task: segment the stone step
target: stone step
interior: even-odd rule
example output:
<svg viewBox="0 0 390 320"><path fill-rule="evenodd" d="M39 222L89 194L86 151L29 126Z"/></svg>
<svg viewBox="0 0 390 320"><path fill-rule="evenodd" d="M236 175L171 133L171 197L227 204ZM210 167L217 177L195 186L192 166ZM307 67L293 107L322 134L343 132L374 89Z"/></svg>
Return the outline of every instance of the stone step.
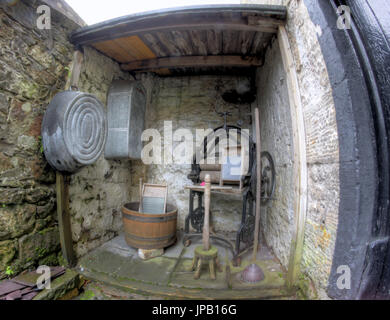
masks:
<svg viewBox="0 0 390 320"><path fill-rule="evenodd" d="M81 281L80 275L76 272L72 270L68 269L65 274L57 278L51 282L51 289L45 289L38 294L33 300L55 300L59 299L63 297L71 291L76 291L73 289L78 289L80 285Z"/></svg>

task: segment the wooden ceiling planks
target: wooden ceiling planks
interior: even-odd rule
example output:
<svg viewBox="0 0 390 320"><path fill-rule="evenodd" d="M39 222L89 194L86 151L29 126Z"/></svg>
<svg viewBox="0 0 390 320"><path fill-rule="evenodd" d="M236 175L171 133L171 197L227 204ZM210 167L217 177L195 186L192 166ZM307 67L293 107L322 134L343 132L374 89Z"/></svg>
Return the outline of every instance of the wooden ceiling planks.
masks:
<svg viewBox="0 0 390 320"><path fill-rule="evenodd" d="M118 45L120 45L130 53L136 60L143 59L151 59L156 57L156 54L137 36L129 36L131 37L127 37L114 40Z"/></svg>
<svg viewBox="0 0 390 320"><path fill-rule="evenodd" d="M93 44L95 48L118 61L122 63L128 62L136 60L149 59L156 58L156 56L152 50L137 36L132 36L100 42Z"/></svg>
<svg viewBox="0 0 390 320"><path fill-rule="evenodd" d="M97 49L97 50L101 52L119 62L123 63L128 62L134 60L134 57L130 55L127 51L120 46L119 46L112 40L107 40L109 41L100 42L92 45Z"/></svg>
<svg viewBox="0 0 390 320"><path fill-rule="evenodd" d="M197 55L206 56L208 55L208 51L207 47L208 47L207 41L206 39L207 37L204 31L196 31L192 30L190 31L189 31L191 43L192 43L193 51L193 55Z"/></svg>
<svg viewBox="0 0 390 320"><path fill-rule="evenodd" d="M272 38L274 35L273 34L261 33L256 33L253 40L249 54L250 55L262 56L267 45L271 42Z"/></svg>
<svg viewBox="0 0 390 320"><path fill-rule="evenodd" d="M255 35L256 35L256 32L240 32L239 35L238 42L238 46L237 51L241 53L244 56L250 55L250 50L251 50Z"/></svg>
<svg viewBox="0 0 390 320"><path fill-rule="evenodd" d="M222 31L218 30L207 30L206 32L207 44L209 52L208 51L209 55L217 55L221 54L223 46L222 33Z"/></svg>
<svg viewBox="0 0 390 320"><path fill-rule="evenodd" d="M266 32L275 33L280 24L284 24L287 16L287 8L284 6L260 5L208 5L183 8L164 9L162 10L125 16L82 28L72 33L70 41L76 45L86 45L113 39L127 37L133 35L140 35L155 31L190 30L207 30L211 29L226 30L247 31Z"/></svg>
<svg viewBox="0 0 390 320"><path fill-rule="evenodd" d="M144 41L144 43L147 45L155 52L158 57L165 57L169 55L169 53L168 49L161 44L156 36L150 33L146 33L139 37Z"/></svg>
<svg viewBox="0 0 390 320"><path fill-rule="evenodd" d="M166 48L168 52L168 56L181 56L182 54L179 47L176 43L175 39L173 37L170 33L171 32L156 32L155 34L160 43L160 45L165 47Z"/></svg>
<svg viewBox="0 0 390 320"><path fill-rule="evenodd" d="M146 34L141 38L137 36L126 37L100 42L93 44L94 47L108 56L123 64L151 59L155 59L169 57L194 56L231 56L235 55L260 57L265 49L264 45L270 38L265 34L258 32L233 31L229 30L221 31L217 30L192 30L188 31L180 31L158 32ZM169 74L168 69L160 70L159 74Z"/></svg>
<svg viewBox="0 0 390 320"><path fill-rule="evenodd" d="M190 37L186 31L171 31L171 34L176 43L176 44L180 51L182 55L189 56L194 54L193 49L191 45L190 38Z"/></svg>
<svg viewBox="0 0 390 320"><path fill-rule="evenodd" d="M131 36L122 38L110 40L93 44L94 47L106 55L122 63L127 63L133 61L151 59L157 58L156 54L137 36ZM168 69L162 69L153 71L161 75L167 75L170 73Z"/></svg>
<svg viewBox="0 0 390 320"><path fill-rule="evenodd" d="M248 64L242 63L239 67L231 62L241 57L245 59L262 59L267 46L276 32L279 26L285 23L287 9L281 6L243 5L225 5L223 6L207 6L171 9L139 14L115 19L82 29L72 34L71 40L74 44L81 45L89 44L105 54L121 63L125 70L138 72L140 66L148 66L148 70L154 70L161 74L175 73L174 68L181 73L185 70L192 71L209 69L214 71L223 69L219 61L227 61L226 69L232 70L238 67L248 68ZM217 60L216 56L227 56L231 58ZM184 59L168 60L163 59L184 57ZM171 61L176 61L180 64L175 67ZM155 65L159 69L151 69ZM169 65L169 70L163 66Z"/></svg>

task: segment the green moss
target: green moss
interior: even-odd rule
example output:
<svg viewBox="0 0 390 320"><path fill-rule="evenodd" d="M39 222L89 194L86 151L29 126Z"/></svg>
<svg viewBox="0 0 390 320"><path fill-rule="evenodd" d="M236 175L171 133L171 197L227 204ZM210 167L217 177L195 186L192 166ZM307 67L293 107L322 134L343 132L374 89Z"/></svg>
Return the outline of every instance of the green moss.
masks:
<svg viewBox="0 0 390 320"><path fill-rule="evenodd" d="M53 231L53 228L51 227L43 230L40 230L38 233L41 235L46 235L48 233Z"/></svg>
<svg viewBox="0 0 390 320"><path fill-rule="evenodd" d="M67 77L70 78L71 76L71 69L70 68L66 66L65 68L64 66L64 71L65 69L68 73L67 72Z"/></svg>
<svg viewBox="0 0 390 320"><path fill-rule="evenodd" d="M58 265L58 260L56 255L55 253L50 255L46 257L45 257L39 261L39 265L54 266Z"/></svg>
<svg viewBox="0 0 390 320"><path fill-rule="evenodd" d="M57 260L59 265L66 267L68 266L68 264L64 257L63 258L62 252L59 252L57 256Z"/></svg>
<svg viewBox="0 0 390 320"><path fill-rule="evenodd" d="M47 254L47 250L45 248L41 248L37 247L35 250L36 254L37 252L38 258L42 258L43 257Z"/></svg>
<svg viewBox="0 0 390 320"><path fill-rule="evenodd" d="M15 272L13 270L11 266L7 266L5 273L8 277L12 277L10 276L14 275Z"/></svg>
<svg viewBox="0 0 390 320"><path fill-rule="evenodd" d="M298 277L298 280L295 285L297 296L299 299L308 300L313 300L317 299L317 294L313 288L311 281L309 278L302 274Z"/></svg>
<svg viewBox="0 0 390 320"><path fill-rule="evenodd" d="M40 135L38 138L39 149L39 153L42 154L44 153L44 150L42 141L42 137Z"/></svg>
<svg viewBox="0 0 390 320"><path fill-rule="evenodd" d="M91 300L95 297L95 293L91 290L88 290L84 292L81 297L80 300Z"/></svg>
<svg viewBox="0 0 390 320"><path fill-rule="evenodd" d="M19 87L20 91L24 97L31 99L39 95L39 87L36 83L30 82L22 82L24 81L20 82Z"/></svg>

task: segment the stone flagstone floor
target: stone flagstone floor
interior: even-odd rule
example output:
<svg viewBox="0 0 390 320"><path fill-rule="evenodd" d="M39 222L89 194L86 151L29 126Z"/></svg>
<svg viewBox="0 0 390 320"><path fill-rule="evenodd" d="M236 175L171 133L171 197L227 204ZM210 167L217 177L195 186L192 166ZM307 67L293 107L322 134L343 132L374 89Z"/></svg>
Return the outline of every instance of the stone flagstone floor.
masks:
<svg viewBox="0 0 390 320"><path fill-rule="evenodd" d="M217 274L217 280L210 280L208 271L205 265L199 280L194 280L191 268L193 253L196 246L200 245L200 241L193 240L189 247L184 247L179 233L178 241L172 246L166 249L163 256L144 261L138 257L137 249L132 248L127 245L122 234L91 252L79 260L77 271L86 278L92 280L93 285L87 286L87 293L78 298L83 299L88 298L88 294L96 298L98 296L102 299L146 299L284 299L292 298L293 294L287 291L285 284L286 275L281 266L265 245L261 245L256 262L262 269L265 275L265 280L256 284L250 284L242 282L240 276L242 271L250 262L250 252L243 255L241 267L233 267L231 260L232 256L230 250L218 243L214 243L218 250L221 263L223 267L223 272ZM230 276L228 270L230 266Z"/></svg>

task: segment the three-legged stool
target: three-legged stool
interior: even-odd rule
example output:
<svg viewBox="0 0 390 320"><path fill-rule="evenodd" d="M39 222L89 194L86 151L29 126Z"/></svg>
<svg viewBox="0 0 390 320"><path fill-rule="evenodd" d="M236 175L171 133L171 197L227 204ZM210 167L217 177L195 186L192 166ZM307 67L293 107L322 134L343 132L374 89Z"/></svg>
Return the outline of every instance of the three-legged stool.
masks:
<svg viewBox="0 0 390 320"><path fill-rule="evenodd" d="M201 269L203 264L209 264L210 277L212 280L216 280L216 268L220 272L222 272L222 268L218 260L218 249L212 245L208 251L204 250L203 246L199 246L195 248L193 261L192 266L192 271L195 271L194 279L200 279Z"/></svg>

